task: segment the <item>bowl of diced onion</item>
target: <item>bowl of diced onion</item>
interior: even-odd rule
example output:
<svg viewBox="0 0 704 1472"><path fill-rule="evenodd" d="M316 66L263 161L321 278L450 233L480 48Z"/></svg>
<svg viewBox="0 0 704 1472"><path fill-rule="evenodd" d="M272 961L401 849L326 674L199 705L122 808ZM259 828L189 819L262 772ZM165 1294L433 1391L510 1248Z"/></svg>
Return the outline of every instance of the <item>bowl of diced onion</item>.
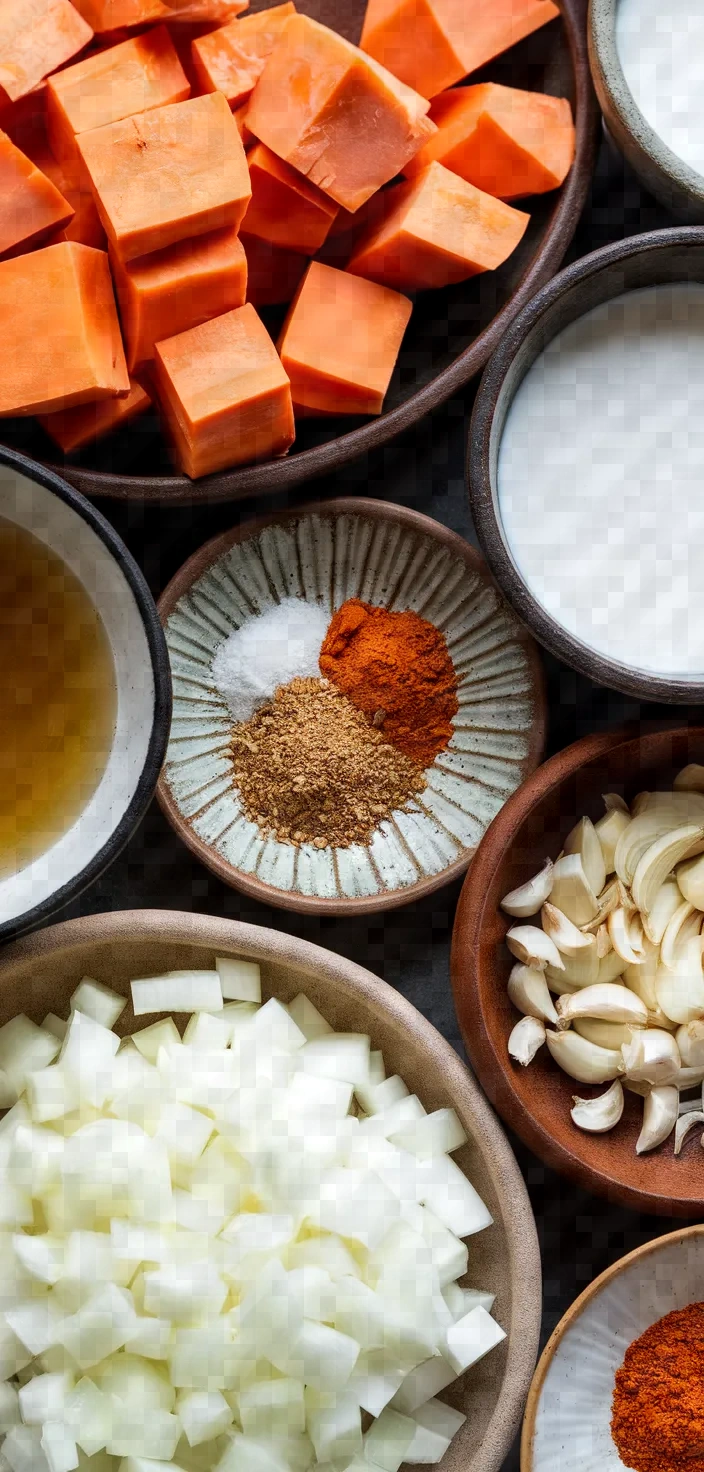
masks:
<svg viewBox="0 0 704 1472"><path fill-rule="evenodd" d="M376 977L330 952L273 931L198 915L136 910L58 924L6 949L0 963L0 1232L0 1467L7 1472L314 1472L318 1468L395 1472L404 1464L439 1464L448 1472L498 1472L516 1430L536 1357L540 1315L540 1266L534 1222L521 1175L500 1127L458 1056L413 1007Z"/></svg>

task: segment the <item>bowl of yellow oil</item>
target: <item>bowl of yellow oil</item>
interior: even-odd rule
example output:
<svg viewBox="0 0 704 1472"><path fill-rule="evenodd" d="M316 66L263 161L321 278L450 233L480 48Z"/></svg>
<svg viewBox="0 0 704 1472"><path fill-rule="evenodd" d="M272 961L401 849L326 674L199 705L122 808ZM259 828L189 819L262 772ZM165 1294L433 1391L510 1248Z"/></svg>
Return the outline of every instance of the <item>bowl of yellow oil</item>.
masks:
<svg viewBox="0 0 704 1472"><path fill-rule="evenodd" d="M169 734L171 695L168 659L155 605L138 565L104 517L58 476L22 456L0 448L0 940L33 926L76 896L109 865L138 824L153 794Z"/></svg>

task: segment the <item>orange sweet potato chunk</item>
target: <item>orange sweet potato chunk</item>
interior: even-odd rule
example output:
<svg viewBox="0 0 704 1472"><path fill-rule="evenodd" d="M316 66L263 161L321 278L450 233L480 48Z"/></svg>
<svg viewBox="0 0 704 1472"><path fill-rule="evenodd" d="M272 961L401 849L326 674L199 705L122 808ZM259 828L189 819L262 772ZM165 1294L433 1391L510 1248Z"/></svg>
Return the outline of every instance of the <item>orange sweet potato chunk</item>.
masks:
<svg viewBox="0 0 704 1472"><path fill-rule="evenodd" d="M505 200L550 191L562 184L574 159L575 131L569 102L563 98L486 83L452 89L435 98L430 111L439 131L405 168L407 177L414 177L434 159L485 192Z"/></svg>
<svg viewBox="0 0 704 1472"><path fill-rule="evenodd" d="M134 380L130 380L130 391L126 397L105 399L47 415L39 415L39 421L45 430L66 455L72 454L98 439L105 437L146 411L151 403L151 397L144 387Z"/></svg>
<svg viewBox="0 0 704 1472"><path fill-rule="evenodd" d="M192 47L193 61L203 92L222 91L233 109L247 100L263 71L266 61L280 38L281 32L289 16L295 13L296 7L292 0L238 20L194 41Z"/></svg>
<svg viewBox="0 0 704 1472"><path fill-rule="evenodd" d="M56 239L72 240L100 250L107 250L106 237L91 192L86 183L84 171L79 161L65 159L59 162L47 149L35 158L38 165L65 198L74 212L72 218L58 233Z"/></svg>
<svg viewBox="0 0 704 1472"><path fill-rule="evenodd" d="M167 0L172 21L186 24L213 23L220 25L228 24L248 8L249 0Z"/></svg>
<svg viewBox="0 0 704 1472"><path fill-rule="evenodd" d="M247 300L257 307L286 304L292 300L309 263L309 258L299 253L283 249L252 236L248 236L243 230L240 238L246 255L247 265Z"/></svg>
<svg viewBox="0 0 704 1472"><path fill-rule="evenodd" d="M69 0L0 0L0 86L12 101L27 94L49 74L83 49L92 38L92 30Z"/></svg>
<svg viewBox="0 0 704 1472"><path fill-rule="evenodd" d="M383 184L395 176L435 130L426 115L430 104L346 40L304 15L290 16L252 94L246 123L258 139L342 206L354 212Z"/></svg>
<svg viewBox="0 0 704 1472"><path fill-rule="evenodd" d="M184 100L190 95L190 87L166 27L160 27L102 51L51 77L47 85L47 110L49 137L53 152L58 157L75 155L75 135L154 109Z"/></svg>
<svg viewBox="0 0 704 1472"><path fill-rule="evenodd" d="M239 227L251 196L248 165L238 129L226 100L218 92L140 114L78 136L78 146L91 179L98 210L108 236L124 262L217 228Z"/></svg>
<svg viewBox="0 0 704 1472"><path fill-rule="evenodd" d="M368 0L360 47L409 85L430 98L450 87L558 15L558 6L551 0Z"/></svg>
<svg viewBox="0 0 704 1472"><path fill-rule="evenodd" d="M0 340L4 346L0 361L0 416L48 413L87 402L127 394L130 388L106 254L73 242L65 242L0 262Z"/></svg>
<svg viewBox="0 0 704 1472"><path fill-rule="evenodd" d="M381 226L363 240L346 267L350 272L403 289L410 290L445 286L498 267L513 253L528 225L530 216L476 188L434 161L414 181L394 187L395 205Z"/></svg>
<svg viewBox="0 0 704 1472"><path fill-rule="evenodd" d="M113 251L112 267L130 370L153 357L156 342L185 331L244 304L247 284L247 263L244 250L234 229L227 229L189 240L123 265Z"/></svg>
<svg viewBox="0 0 704 1472"><path fill-rule="evenodd" d="M156 345L154 383L178 465L193 479L227 467L284 455L294 441L295 431L289 381L269 335L251 303Z"/></svg>
<svg viewBox="0 0 704 1472"><path fill-rule="evenodd" d="M127 29L157 21L161 21L171 18L171 8L161 0L74 0L75 7L97 35L107 32L117 31L123 27Z"/></svg>
<svg viewBox="0 0 704 1472"><path fill-rule="evenodd" d="M290 379L294 408L306 415L380 414L412 308L411 302L399 293L314 261L310 266L290 310L278 345L282 362Z"/></svg>
<svg viewBox="0 0 704 1472"><path fill-rule="evenodd" d="M257 144L248 155L252 196L242 226L246 233L285 249L312 255L322 246L338 212L338 206L323 193L262 144Z"/></svg>
<svg viewBox="0 0 704 1472"><path fill-rule="evenodd" d="M7 135L0 131L0 198L2 205L0 212L0 255L20 247L27 249L38 243L50 233L70 221L73 214L72 206L43 172L15 146Z"/></svg>

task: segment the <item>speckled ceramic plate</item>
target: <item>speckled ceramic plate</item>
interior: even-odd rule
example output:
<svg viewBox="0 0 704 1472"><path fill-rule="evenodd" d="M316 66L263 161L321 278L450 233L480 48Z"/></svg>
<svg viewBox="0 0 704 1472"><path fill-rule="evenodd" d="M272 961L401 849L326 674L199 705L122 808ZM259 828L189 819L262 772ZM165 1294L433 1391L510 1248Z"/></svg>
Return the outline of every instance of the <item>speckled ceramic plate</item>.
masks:
<svg viewBox="0 0 704 1472"><path fill-rule="evenodd" d="M323 503L244 525L213 540L187 561L162 595L158 608L166 630L174 687L174 709L170 743L158 793L162 808L183 840L221 879L270 904L308 912L386 909L422 896L464 872L486 828L509 796L539 762L544 742L545 710L541 664L534 644L499 595L480 555L459 537L423 515L394 505L359 499ZM410 806L379 825L369 844L323 850L266 839L244 815L232 778L231 717L210 676L216 647L248 617L291 595L322 605L331 614L352 596L395 610L415 610L444 632L457 675L459 708L450 745L427 771L427 788Z"/></svg>
<svg viewBox="0 0 704 1472"><path fill-rule="evenodd" d="M593 1282L568 1310L545 1348L534 1377L525 1414L521 1450L521 1472L618 1472L625 1467L611 1438L610 1425L614 1379L630 1343L664 1315L704 1299L704 1226L697 1225L649 1242L617 1262Z"/></svg>

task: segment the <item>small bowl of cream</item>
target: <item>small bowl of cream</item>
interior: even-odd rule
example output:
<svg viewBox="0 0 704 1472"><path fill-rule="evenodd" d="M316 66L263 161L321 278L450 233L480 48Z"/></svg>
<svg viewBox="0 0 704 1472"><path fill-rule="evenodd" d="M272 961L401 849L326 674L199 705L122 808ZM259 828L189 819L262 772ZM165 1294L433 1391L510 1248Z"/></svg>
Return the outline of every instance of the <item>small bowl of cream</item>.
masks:
<svg viewBox="0 0 704 1472"><path fill-rule="evenodd" d="M701 702L704 688L704 230L680 226L612 244L568 267L540 292L513 323L485 371L475 405L470 435L469 471L471 503L479 538L493 573L515 610L547 648L597 682L646 699L680 703Z"/></svg>
<svg viewBox="0 0 704 1472"><path fill-rule="evenodd" d="M606 125L615 142L645 186L681 221L704 222L704 112L701 101L704 82L704 8L700 0L673 0L665 7L660 0L589 0L589 51L593 80Z"/></svg>

